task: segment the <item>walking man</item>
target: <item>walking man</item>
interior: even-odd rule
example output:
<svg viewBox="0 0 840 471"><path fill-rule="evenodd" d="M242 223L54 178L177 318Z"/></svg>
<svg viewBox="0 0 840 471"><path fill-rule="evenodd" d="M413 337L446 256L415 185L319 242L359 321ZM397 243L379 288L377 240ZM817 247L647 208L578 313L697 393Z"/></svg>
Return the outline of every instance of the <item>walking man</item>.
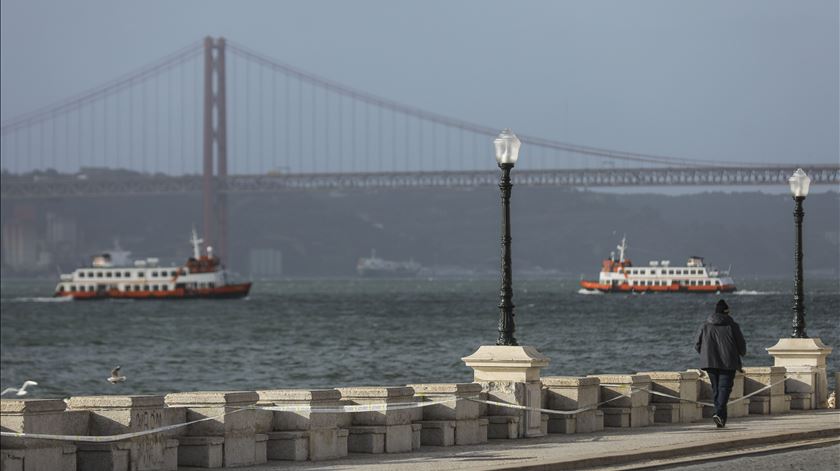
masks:
<svg viewBox="0 0 840 471"><path fill-rule="evenodd" d="M742 370L741 357L746 354L746 343L738 324L729 316L729 307L725 301L720 299L715 308L715 312L708 317L698 334L695 346L695 350L700 354L700 369L705 370L709 376L714 401L715 413L712 418L718 428L725 427L727 416L727 404L731 392L736 370Z"/></svg>

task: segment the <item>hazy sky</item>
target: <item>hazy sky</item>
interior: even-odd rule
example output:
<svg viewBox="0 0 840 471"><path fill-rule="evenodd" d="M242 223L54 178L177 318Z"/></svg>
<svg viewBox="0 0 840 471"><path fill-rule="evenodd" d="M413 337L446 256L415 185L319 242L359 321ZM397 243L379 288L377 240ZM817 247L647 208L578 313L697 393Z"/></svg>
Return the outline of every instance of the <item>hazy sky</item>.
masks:
<svg viewBox="0 0 840 471"><path fill-rule="evenodd" d="M97 85L142 66L208 35L221 35L280 60L350 86L450 116L497 127L508 126L521 133L582 144L630 151L720 160L791 163L813 162L838 163L840 140L840 63L840 13L837 0L787 1L414 1L222 1L2 0L2 120L7 119Z"/></svg>

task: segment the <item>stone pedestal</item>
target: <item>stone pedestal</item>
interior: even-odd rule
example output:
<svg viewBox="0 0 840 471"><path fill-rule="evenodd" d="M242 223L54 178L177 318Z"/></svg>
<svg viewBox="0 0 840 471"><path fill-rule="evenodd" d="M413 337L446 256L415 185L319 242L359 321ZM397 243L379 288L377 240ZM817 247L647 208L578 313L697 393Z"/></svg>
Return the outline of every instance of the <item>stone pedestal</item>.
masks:
<svg viewBox="0 0 840 471"><path fill-rule="evenodd" d="M462 445L473 445L487 442L487 428L480 425L480 403L462 399L466 397L478 398L482 390L482 385L478 383L432 383L430 384L413 384L407 385L415 390L416 400L438 401L455 398L453 402L421 408L422 420L417 423L422 424L421 435L421 444L426 445L439 446Z"/></svg>
<svg viewBox="0 0 840 471"><path fill-rule="evenodd" d="M825 408L828 395L828 386L826 366L826 358L833 349L823 344L819 338L781 338L777 344L767 349L768 353L774 357L774 366L786 368L788 373L787 388L797 399L795 404L790 405L794 408ZM810 401L810 407L805 407L808 401Z"/></svg>
<svg viewBox="0 0 840 471"><path fill-rule="evenodd" d="M239 410L256 404L258 397L257 393L252 391L239 391L233 392L211 391L209 392L189 392L168 394L165 398L166 406L186 408L186 421L219 416L227 411L228 415L187 426L183 436L179 439L178 464L184 466L217 467L221 466L230 467L252 465L265 461L265 457L258 457L257 453L255 424L257 417L253 409ZM221 461L219 461L219 451L221 451Z"/></svg>
<svg viewBox="0 0 840 471"><path fill-rule="evenodd" d="M265 420L258 420L257 431L268 435L267 456L269 460L307 460L316 461L342 458L348 455L347 439L348 433L346 429L339 428L339 424L351 416L343 413L300 411L295 412L275 411L258 411L258 416ZM269 406L307 406L313 408L337 408L341 406L341 393L334 389L285 389L281 390L257 390L259 397L258 405Z"/></svg>
<svg viewBox="0 0 840 471"><path fill-rule="evenodd" d="M67 402L68 410L85 411L90 412L89 433L98 436L124 434L158 428L164 425L163 418L164 396L133 395L131 396L79 396L70 398ZM80 465L84 463L121 462L122 458L105 458L102 454L113 453L121 456L127 452L132 471L146 471L177 468L167 468L165 456L167 438L162 434L154 434L140 437L119 443L120 447L96 444L79 444L79 471L104 469L96 464L91 467ZM121 469L118 467L107 469ZM87 455L92 455L89 460Z"/></svg>
<svg viewBox="0 0 840 471"><path fill-rule="evenodd" d="M63 400L45 399L1 399L0 404L0 429L5 432L69 435L88 435L89 416L87 412L65 412L66 406ZM9 437L1 437L0 444L2 451L2 470L19 469L23 471L75 471L77 467L77 448L72 443Z"/></svg>
<svg viewBox="0 0 840 471"><path fill-rule="evenodd" d="M776 384L770 388L750 397L749 414L779 414L789 412L791 396L785 394L785 367L772 367L743 367L745 377L744 386L744 394L750 394L768 385Z"/></svg>
<svg viewBox="0 0 840 471"><path fill-rule="evenodd" d="M727 408L728 418L744 417L750 414L749 410L750 398L729 404ZM700 401L713 403L713 396L711 390L711 386L710 379L707 373L701 372L701 376L699 382L699 395ZM744 391L745 377L743 372L737 371L733 380L733 387L731 392L729 402L744 397ZM714 414L714 407L710 406L702 406L702 418L711 418Z"/></svg>
<svg viewBox="0 0 840 471"><path fill-rule="evenodd" d="M422 414L419 408L365 412L355 412L351 414L351 426L349 427L348 448L349 452L372 453L396 453L409 452L413 450L415 430L411 427L413 422L421 420ZM409 387L347 387L338 389L343 399L352 404L381 404L396 405L414 402L414 390ZM417 431L418 439L421 433Z"/></svg>
<svg viewBox="0 0 840 471"><path fill-rule="evenodd" d="M652 425L654 420L655 407L651 405L650 400L651 379L644 375L590 375L600 380L600 402L624 395L625 396L602 405L601 409L604 413L604 424L608 427L642 427Z"/></svg>
<svg viewBox="0 0 840 471"><path fill-rule="evenodd" d="M548 365L549 359L530 346L481 346L475 353L462 359L466 365L474 369L474 382L481 384L484 392L488 395L489 400L511 403L529 407L541 408L541 396L540 369ZM487 409L489 422L488 435L494 437L493 429L498 426L493 417L519 417L517 438L544 436L541 413L537 411L523 411L491 405Z"/></svg>
<svg viewBox="0 0 840 471"><path fill-rule="evenodd" d="M656 408L654 422L665 423L690 423L702 418L702 406L696 402L699 398L699 373L695 371L686 371L684 372L639 372L638 374L650 377L653 391L678 397L678 399L651 394L650 401Z"/></svg>
<svg viewBox="0 0 840 471"><path fill-rule="evenodd" d="M544 390L544 408L556 410L568 411L597 406L599 397L600 379L592 377L579 377L552 376L541 378ZM603 410L593 409L572 415L548 415L548 433L586 433L604 430L604 421Z"/></svg>

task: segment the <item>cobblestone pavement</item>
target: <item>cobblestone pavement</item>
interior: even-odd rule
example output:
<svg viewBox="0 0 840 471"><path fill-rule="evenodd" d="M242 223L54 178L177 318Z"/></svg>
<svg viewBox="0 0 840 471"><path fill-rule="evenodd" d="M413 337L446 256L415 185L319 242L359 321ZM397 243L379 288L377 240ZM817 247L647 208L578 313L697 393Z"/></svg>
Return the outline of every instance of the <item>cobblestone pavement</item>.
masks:
<svg viewBox="0 0 840 471"><path fill-rule="evenodd" d="M840 469L840 444L826 447L797 450L775 453L756 455L692 465L682 465L660 469L688 471L718 471L727 470L750 471L790 471L797 470L808 471L835 470Z"/></svg>

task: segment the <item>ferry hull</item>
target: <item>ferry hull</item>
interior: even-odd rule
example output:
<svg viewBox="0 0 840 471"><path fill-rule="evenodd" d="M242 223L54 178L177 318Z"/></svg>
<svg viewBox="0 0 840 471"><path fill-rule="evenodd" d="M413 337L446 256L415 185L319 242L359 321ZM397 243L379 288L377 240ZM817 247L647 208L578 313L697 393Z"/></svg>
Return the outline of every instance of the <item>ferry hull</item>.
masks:
<svg viewBox="0 0 840 471"><path fill-rule="evenodd" d="M249 293L252 283L248 282L237 284L226 285L222 287L190 289L180 288L164 291L121 291L117 290L72 292L57 292L53 297L69 297L75 300L127 299L135 300L167 300L190 299L236 299L246 297Z"/></svg>
<svg viewBox="0 0 840 471"><path fill-rule="evenodd" d="M640 285L632 286L628 284L613 285L609 284L604 284L593 281L581 281L580 286L585 289L591 290L595 290L607 293L615 292L624 293L658 292L669 293L683 292L696 293L727 293L736 291L735 285L688 286L676 284L661 286L650 286Z"/></svg>

